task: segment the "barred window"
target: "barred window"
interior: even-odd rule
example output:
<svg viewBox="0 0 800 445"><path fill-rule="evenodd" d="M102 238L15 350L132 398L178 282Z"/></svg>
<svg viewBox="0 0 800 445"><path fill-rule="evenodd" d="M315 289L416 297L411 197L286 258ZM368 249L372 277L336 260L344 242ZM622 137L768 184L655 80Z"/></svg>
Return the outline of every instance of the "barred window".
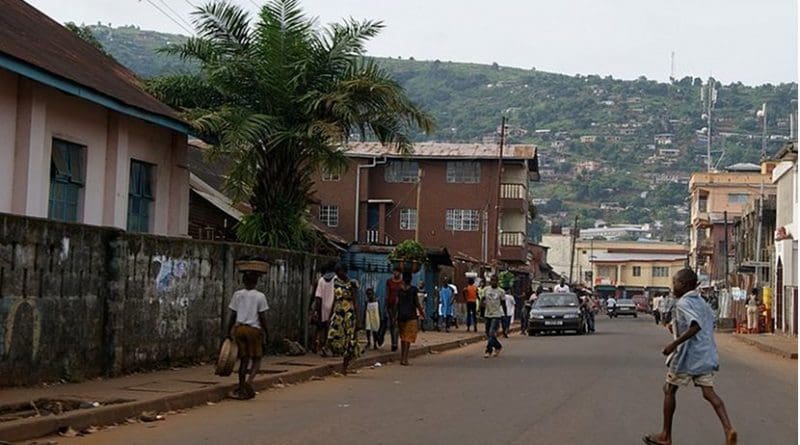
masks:
<svg viewBox="0 0 800 445"><path fill-rule="evenodd" d="M389 161L385 168L385 181L389 183L413 183L418 181L418 163L414 161Z"/></svg>
<svg viewBox="0 0 800 445"><path fill-rule="evenodd" d="M417 226L417 210L412 208L405 208L400 210L400 230L416 230Z"/></svg>
<svg viewBox="0 0 800 445"><path fill-rule="evenodd" d="M641 267L639 266L633 266L633 276L636 277L640 277L641 275Z"/></svg>
<svg viewBox="0 0 800 445"><path fill-rule="evenodd" d="M64 221L77 222L79 218L78 213L79 202L85 180L86 147L58 139L53 139L50 169L50 190L48 204L48 218Z"/></svg>
<svg viewBox="0 0 800 445"><path fill-rule="evenodd" d="M728 204L745 204L748 202L750 195L747 193L728 193Z"/></svg>
<svg viewBox="0 0 800 445"><path fill-rule="evenodd" d="M320 208L319 218L322 223L329 227L338 227L339 217L339 206L322 205Z"/></svg>
<svg viewBox="0 0 800 445"><path fill-rule="evenodd" d="M341 176L340 172L336 171L332 171L327 169L323 169L322 174L322 178L321 178L323 182L336 182L340 181L341 177Z"/></svg>
<svg viewBox="0 0 800 445"><path fill-rule="evenodd" d="M447 164L447 183L480 183L480 162L460 161L449 161Z"/></svg>
<svg viewBox="0 0 800 445"><path fill-rule="evenodd" d="M447 209L446 214L446 229L452 231L479 231L479 214L478 210L468 209Z"/></svg>
<svg viewBox="0 0 800 445"><path fill-rule="evenodd" d="M658 266L653 266L653 277L668 277L669 275L669 269L668 267Z"/></svg>

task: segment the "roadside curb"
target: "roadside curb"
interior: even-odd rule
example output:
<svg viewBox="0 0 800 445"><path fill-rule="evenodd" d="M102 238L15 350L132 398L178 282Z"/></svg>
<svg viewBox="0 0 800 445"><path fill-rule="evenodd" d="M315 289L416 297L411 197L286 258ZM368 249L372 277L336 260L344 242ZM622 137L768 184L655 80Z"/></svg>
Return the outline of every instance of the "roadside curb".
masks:
<svg viewBox="0 0 800 445"><path fill-rule="evenodd" d="M733 338L734 338L743 343L753 346L762 351L778 355L784 358L789 359L798 360L798 355L797 351L792 352L788 351L762 343L752 339L745 335L737 334L731 334Z"/></svg>
<svg viewBox="0 0 800 445"><path fill-rule="evenodd" d="M215 403L227 398L228 393L237 387L237 383L217 385L165 396L157 399L130 402L71 412L62 415L23 419L0 426L0 440L13 442L34 439L58 433L59 429L70 427L77 432L92 426L96 427L122 423L131 418L137 418L145 411L164 412L195 407L208 403ZM257 391L263 391L277 384L288 384L304 382L314 377L324 377L331 376L340 369L340 365L336 363L320 365L305 369L288 371L279 375L270 375L256 378L254 386ZM456 349L485 340L485 335L476 332L475 335L457 340L412 349L408 352L411 358ZM396 361L399 357L399 352L388 352L357 359L351 363L351 369L368 367L378 362L384 363ZM519 330L512 328L511 333Z"/></svg>

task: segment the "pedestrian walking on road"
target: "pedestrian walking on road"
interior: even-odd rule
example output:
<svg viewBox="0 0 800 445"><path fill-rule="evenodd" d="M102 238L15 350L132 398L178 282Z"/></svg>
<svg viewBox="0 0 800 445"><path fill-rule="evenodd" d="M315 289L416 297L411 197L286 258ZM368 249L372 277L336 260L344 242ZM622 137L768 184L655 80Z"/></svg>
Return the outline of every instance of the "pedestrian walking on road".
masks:
<svg viewBox="0 0 800 445"><path fill-rule="evenodd" d="M332 312L334 300L334 286L333 282L335 277L334 269L335 263L330 263L323 268L323 276L318 280L312 302L310 318L315 326L315 331L313 347L313 351L320 354L324 357L328 355L326 344L329 321Z"/></svg>
<svg viewBox="0 0 800 445"><path fill-rule="evenodd" d="M671 445L672 423L676 405L676 394L679 387L692 383L701 388L703 396L713 407L723 427L727 445L735 445L737 441L737 434L731 424L723 400L714 392L714 374L719 368L718 355L714 339L714 314L710 307L695 290L698 283L697 275L690 269L684 269L677 272L672 278L675 297L673 331L675 339L666 346L662 352L667 358L668 371L664 387L663 418L663 428L661 433L643 436L643 441L649 445Z"/></svg>
<svg viewBox="0 0 800 445"><path fill-rule="evenodd" d="M497 275L493 275L490 281L491 286L485 290L482 303L485 320L485 328L487 340L487 344L484 356L486 358L498 356L503 347L497 338L497 332L501 323L501 319L504 315L502 304L505 297L505 293L502 289L498 287L498 279Z"/></svg>
<svg viewBox="0 0 800 445"><path fill-rule="evenodd" d="M501 322L502 326L503 334L504 338L508 338L508 334L510 331L510 327L514 320L515 311L516 307L516 302L514 296L510 292L506 291L504 298L503 311L504 309L504 315Z"/></svg>
<svg viewBox="0 0 800 445"><path fill-rule="evenodd" d="M367 350L371 345L373 349L378 349L379 343L380 317L379 302L378 304L373 288L366 289L367 302L365 314L365 327L367 343Z"/></svg>
<svg viewBox="0 0 800 445"><path fill-rule="evenodd" d="M386 289L385 304L388 324L387 328L390 333L391 341L391 350L396 351L398 347L397 305L398 303L399 293L403 286L400 266L396 266L393 270L393 276L386 280Z"/></svg>
<svg viewBox="0 0 800 445"><path fill-rule="evenodd" d="M570 289L568 285L567 286L566 281L563 277L562 279L561 277L559 285L556 285L553 290L553 292L558 293L569 293Z"/></svg>
<svg viewBox="0 0 800 445"><path fill-rule="evenodd" d="M440 305L439 314L444 323L445 332L449 332L449 328L453 324L455 315L454 311L455 293L449 283L449 278L445 277L444 282L439 291L439 295Z"/></svg>
<svg viewBox="0 0 800 445"><path fill-rule="evenodd" d="M343 356L342 374L347 374L349 365L353 358L357 357L359 353L356 332L357 312L357 284L348 277L346 266L342 263L338 263L335 268L334 290L335 300L328 333L328 345L334 354Z"/></svg>
<svg viewBox="0 0 800 445"><path fill-rule="evenodd" d="M656 325L659 325L661 322L660 303L663 298L660 294L656 294L654 298L652 299L651 303L651 307L655 322Z"/></svg>
<svg viewBox="0 0 800 445"><path fill-rule="evenodd" d="M477 313L478 293L478 289L475 283L475 278L468 278L468 285L464 289L464 296L466 303L466 328L469 332L471 325L474 329L474 332L477 332Z"/></svg>
<svg viewBox="0 0 800 445"><path fill-rule="evenodd" d="M424 281L420 280L417 284L418 293L417 296L418 299L423 308L427 308L428 293L427 293ZM420 331L425 332L426 330L425 325L426 317L423 313L419 313L418 326Z"/></svg>
<svg viewBox="0 0 800 445"><path fill-rule="evenodd" d="M412 277L410 272L403 272L403 279L404 286L399 293L398 310L398 322L400 334L401 348L401 359L400 364L406 366L410 365L408 358L411 344L416 341L418 324L418 317L421 313L423 318L425 313L418 298L418 289L411 284Z"/></svg>
<svg viewBox="0 0 800 445"><path fill-rule="evenodd" d="M754 288L751 293L746 306L746 311L747 327L748 333L758 333L758 318L759 307L757 299L758 290Z"/></svg>
<svg viewBox="0 0 800 445"><path fill-rule="evenodd" d="M238 348L240 362L238 375L239 379L239 386L232 394L232 398L243 399L250 399L256 396L253 383L260 368L263 352L263 344L266 339L267 327L266 312L269 308L265 295L261 292L255 289L260 275L256 272L249 271L243 273L243 282L245 289L239 290L234 293L228 307L229 311L226 331L229 332L228 338L236 341Z"/></svg>

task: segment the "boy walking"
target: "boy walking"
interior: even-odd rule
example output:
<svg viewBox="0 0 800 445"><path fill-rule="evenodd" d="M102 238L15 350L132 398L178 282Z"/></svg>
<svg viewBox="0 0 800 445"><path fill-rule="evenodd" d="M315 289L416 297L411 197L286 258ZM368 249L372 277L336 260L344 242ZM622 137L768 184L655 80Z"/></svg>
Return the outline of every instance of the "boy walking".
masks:
<svg viewBox="0 0 800 445"><path fill-rule="evenodd" d="M487 343L484 358L494 357L498 356L503 347L497 338L497 332L504 314L502 306L505 295L504 290L498 287L498 279L497 275L493 275L490 282L492 286L486 290L481 303L484 309L484 315L486 328Z"/></svg>
<svg viewBox="0 0 800 445"><path fill-rule="evenodd" d="M662 352L667 358L669 369L664 387L663 420L663 428L661 433L643 436L643 441L649 445L671 445L672 421L676 406L676 394L679 387L687 385L691 382L702 390L703 396L712 406L720 420L725 434L727 445L735 445L737 441L737 434L730 422L724 403L714 390L714 374L719 368L718 355L713 335L714 313L702 297L695 291L698 279L696 274L690 269L682 269L673 276L673 288L675 297L674 316L670 327L675 339L664 348Z"/></svg>
<svg viewBox="0 0 800 445"><path fill-rule="evenodd" d="M261 292L255 289L259 276L257 272L248 271L243 273L243 282L245 289L241 289L235 292L229 304L229 314L227 325L230 338L236 341L238 348L240 361L239 372L239 388L233 392L233 398L244 399L250 399L255 397L253 382L259 370L263 353L263 344L266 338L267 326L266 311L269 309L265 295Z"/></svg>

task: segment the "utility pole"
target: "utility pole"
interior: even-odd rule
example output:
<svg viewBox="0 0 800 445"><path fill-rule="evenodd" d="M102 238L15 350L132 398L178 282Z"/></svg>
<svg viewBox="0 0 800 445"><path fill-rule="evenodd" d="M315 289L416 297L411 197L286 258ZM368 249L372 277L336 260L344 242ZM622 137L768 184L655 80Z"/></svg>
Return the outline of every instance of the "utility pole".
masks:
<svg viewBox="0 0 800 445"><path fill-rule="evenodd" d="M724 222L724 267L725 287L728 292L730 292L729 278L729 245L728 222L728 212L724 210L723 214Z"/></svg>
<svg viewBox="0 0 800 445"><path fill-rule="evenodd" d="M419 238L420 216L421 215L420 208L420 199L421 195L422 183L423 172L421 168L418 168L417 185L416 203L415 216L415 241L419 243Z"/></svg>
<svg viewBox="0 0 800 445"><path fill-rule="evenodd" d="M701 87L701 100L704 106L704 115L701 117L707 121L707 171L711 173L712 169L711 151L712 145L712 111L717 99L717 91L715 87L715 81L710 77L706 86Z"/></svg>
<svg viewBox="0 0 800 445"><path fill-rule="evenodd" d="M577 236L578 230L577 226L578 222L578 217L576 214L575 218L572 232L571 237L571 254L570 263L569 284L573 283L573 273L575 254L575 247Z"/></svg>
<svg viewBox="0 0 800 445"><path fill-rule="evenodd" d="M506 119L503 115L501 122L498 163L497 172L497 189L495 213L495 220L496 235L495 239L496 247L494 250L494 262L497 263L500 256L501 240L501 204L502 179L503 163L503 157L504 143L506 124Z"/></svg>
<svg viewBox="0 0 800 445"><path fill-rule="evenodd" d="M760 185L757 215L756 254L756 263L755 267L756 277L756 283L761 287L761 254L762 236L763 220L762 216L763 212L764 186L764 177L763 172L760 172ZM762 118L762 143L760 161L761 165L766 160L767 124L766 103L762 103L762 109L757 112L757 117Z"/></svg>

